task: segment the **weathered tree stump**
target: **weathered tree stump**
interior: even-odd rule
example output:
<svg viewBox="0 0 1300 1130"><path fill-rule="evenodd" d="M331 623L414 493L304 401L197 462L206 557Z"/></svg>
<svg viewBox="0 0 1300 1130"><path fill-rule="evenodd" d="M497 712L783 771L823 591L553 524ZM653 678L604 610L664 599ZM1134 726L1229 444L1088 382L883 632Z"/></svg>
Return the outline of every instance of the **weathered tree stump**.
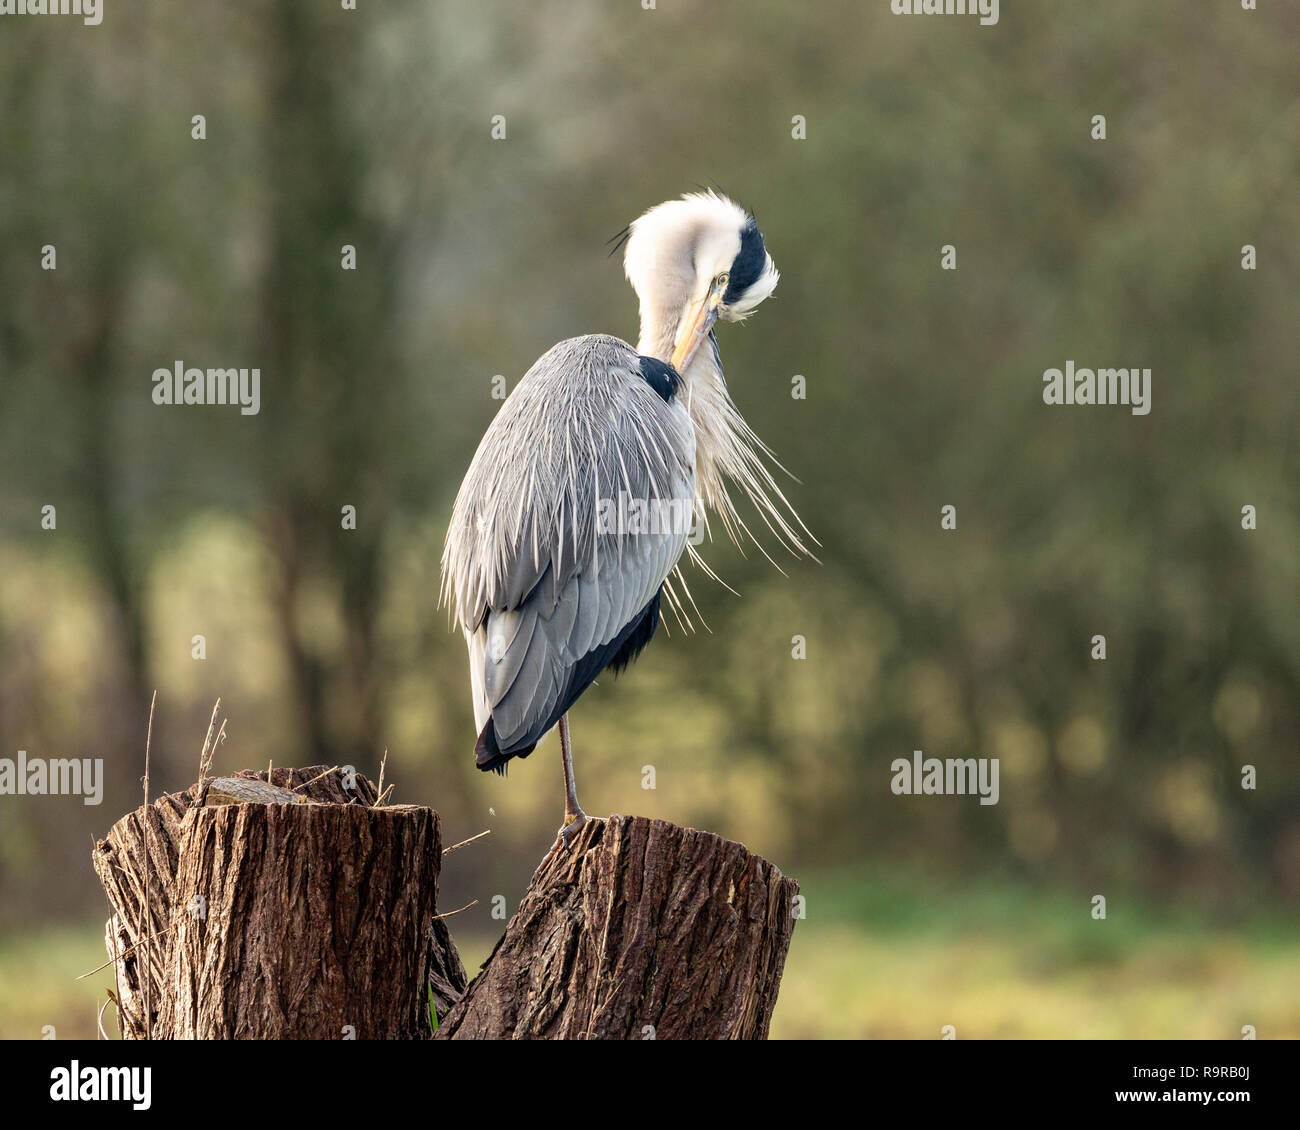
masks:
<svg viewBox="0 0 1300 1130"><path fill-rule="evenodd" d="M440 1026L435 1038L743 1039L766 1038L791 937L797 884L740 844L662 821L618 815L586 824L570 849L552 848L484 969Z"/></svg>
<svg viewBox="0 0 1300 1130"><path fill-rule="evenodd" d="M265 773L204 780L183 793L168 795L120 820L96 847L93 861L113 907L105 939L117 975L120 1025L124 1038L418 1038L430 1036L429 993L441 1015L461 996L467 978L443 921L435 917L441 846L437 813L415 806L375 807L375 789L360 775L352 792L323 767ZM144 867L146 820L150 868Z"/></svg>
<svg viewBox="0 0 1300 1130"><path fill-rule="evenodd" d="M791 936L797 884L740 844L657 820L623 816L589 821L570 848L552 847L479 977L470 985L435 901L441 853L438 815L416 806L377 807L374 787L360 776L351 792L322 767L203 780L184 793L168 795L118 821L96 848L93 861L113 907L105 941L117 975L119 1024L125 1038L425 1038L432 1034L428 1008L431 993L440 1022L435 1038L713 1039L766 1037ZM144 865L146 825L150 867Z"/></svg>

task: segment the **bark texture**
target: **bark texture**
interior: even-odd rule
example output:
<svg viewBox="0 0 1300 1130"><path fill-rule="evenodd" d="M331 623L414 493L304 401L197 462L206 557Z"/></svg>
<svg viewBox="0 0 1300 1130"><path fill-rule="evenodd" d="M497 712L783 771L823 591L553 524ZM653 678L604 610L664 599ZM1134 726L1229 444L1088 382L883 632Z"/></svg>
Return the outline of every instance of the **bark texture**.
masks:
<svg viewBox="0 0 1300 1130"><path fill-rule="evenodd" d="M552 847L479 977L469 986L457 950L435 906L442 851L438 815L427 807L375 805L375 789L362 777L352 792L320 767L206 780L124 817L94 849L94 863L112 906L105 942L117 976L119 1025L125 1038L428 1038L430 994L440 1021L435 1038L765 1039L792 933L797 884L740 844L657 820L623 816L589 821L570 848Z"/></svg>
<svg viewBox="0 0 1300 1130"><path fill-rule="evenodd" d="M793 928L793 904L798 884L743 846L708 833L640 817L612 816L603 821L589 821L568 851L557 847L546 857L500 942L461 1001L440 1026L436 1038L757 1039L766 1037Z"/></svg>
<svg viewBox="0 0 1300 1130"><path fill-rule="evenodd" d="M370 1038L417 1038L430 1036L429 991L442 1015L465 990L465 973L446 928L435 916L441 847L437 813L413 806L374 807L375 789L361 776L352 792L322 767L257 774L203 781L181 794L171 794L120 820L94 851L95 866L113 907L105 942L116 967L120 1025L125 1038ZM146 882L151 928L144 916Z"/></svg>

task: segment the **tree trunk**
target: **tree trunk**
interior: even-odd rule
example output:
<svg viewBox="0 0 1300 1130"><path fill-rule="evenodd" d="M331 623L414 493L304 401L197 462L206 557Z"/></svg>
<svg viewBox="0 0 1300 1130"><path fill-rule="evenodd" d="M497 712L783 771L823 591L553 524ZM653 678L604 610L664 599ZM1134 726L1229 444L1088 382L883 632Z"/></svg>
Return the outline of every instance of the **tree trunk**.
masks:
<svg viewBox="0 0 1300 1130"><path fill-rule="evenodd" d="M570 849L553 848L478 978L440 1027L436 1038L765 1039L791 937L797 884L744 846L707 833L641 817L613 816L603 821L589 821Z"/></svg>
<svg viewBox="0 0 1300 1130"><path fill-rule="evenodd" d="M436 1038L765 1039L793 929L797 884L740 844L657 820L623 816L589 821L569 848L552 847L479 977L468 988L460 958L435 904L441 857L438 816L431 809L409 806L376 807L374 786L358 776L355 793L318 767L263 774L204 780L185 793L166 796L120 820L95 850L95 865L113 908L105 940L117 972L119 1023L125 1038L425 1038L431 1034L429 997L440 1019ZM143 829L148 818L150 863L147 901ZM151 926L142 919L145 902L152 908Z"/></svg>
<svg viewBox="0 0 1300 1130"><path fill-rule="evenodd" d="M375 789L358 775L354 792L345 791L337 775L318 767L296 771L276 770L272 787L262 774L204 780L186 792L161 798L150 806L148 892L153 924L145 925L144 808L121 820L95 848L95 865L113 908L106 941L117 972L120 1024L124 1038L418 1038L430 1036L429 997L443 1014L464 991L465 975L451 938L435 913L441 850L438 814L413 806L374 807Z"/></svg>

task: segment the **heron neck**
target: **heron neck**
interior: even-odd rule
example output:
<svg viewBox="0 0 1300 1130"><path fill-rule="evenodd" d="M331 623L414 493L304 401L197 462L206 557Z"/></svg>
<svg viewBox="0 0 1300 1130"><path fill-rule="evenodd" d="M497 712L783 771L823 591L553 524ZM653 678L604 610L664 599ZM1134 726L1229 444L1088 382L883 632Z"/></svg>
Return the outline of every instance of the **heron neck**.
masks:
<svg viewBox="0 0 1300 1130"><path fill-rule="evenodd" d="M681 375L684 386L677 397L686 408L696 433L696 470L697 490L707 505L716 505L723 490L718 456L732 449L736 411L729 397L715 338L710 334ZM637 347L638 353L670 363L677 329L676 320L650 320L642 310L642 333Z"/></svg>
<svg viewBox="0 0 1300 1130"><path fill-rule="evenodd" d="M641 333L637 347L638 353L670 364L680 319L676 316L661 316L643 303L641 311ZM715 339L712 334L699 348L684 372L679 374L688 388L726 389Z"/></svg>
<svg viewBox="0 0 1300 1130"><path fill-rule="evenodd" d="M677 314L656 308L655 304L643 298L640 305L640 336L637 347L638 354L653 357L666 363L670 363L675 338L680 318Z"/></svg>

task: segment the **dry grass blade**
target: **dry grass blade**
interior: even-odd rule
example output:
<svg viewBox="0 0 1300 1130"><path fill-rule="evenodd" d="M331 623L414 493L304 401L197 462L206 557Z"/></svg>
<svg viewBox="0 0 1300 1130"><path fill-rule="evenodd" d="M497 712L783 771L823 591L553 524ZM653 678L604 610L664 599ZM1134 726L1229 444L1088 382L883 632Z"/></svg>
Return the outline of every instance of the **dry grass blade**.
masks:
<svg viewBox="0 0 1300 1130"><path fill-rule="evenodd" d="M491 828L443 849L442 854L444 857L448 854L481 838L491 833Z"/></svg>
<svg viewBox="0 0 1300 1130"><path fill-rule="evenodd" d="M295 791L305 788L330 775L339 771L340 767L336 765L329 768L315 777L292 787L290 791Z"/></svg>
<svg viewBox="0 0 1300 1130"><path fill-rule="evenodd" d="M217 727L217 719L221 704L221 700L219 696L215 703L200 755L198 780L202 781L208 775L217 747L224 733L225 725L224 719L218 732Z"/></svg>
<svg viewBox="0 0 1300 1130"><path fill-rule="evenodd" d="M385 797L384 780L388 750L385 748L381 761L377 788L376 789L377 798L374 807L380 807L383 803Z"/></svg>
<svg viewBox="0 0 1300 1130"><path fill-rule="evenodd" d="M210 776L212 763L219 747L226 739L226 731L227 719L223 718L206 765L202 767L204 770L204 776Z"/></svg>
<svg viewBox="0 0 1300 1130"><path fill-rule="evenodd" d="M114 957L95 968L78 976L74 980L83 980L112 966L116 967L118 961L124 959L146 944L146 938L134 945L123 949ZM174 924L157 936L160 938L165 937L175 928Z"/></svg>
<svg viewBox="0 0 1300 1130"><path fill-rule="evenodd" d="M152 695L146 741L144 785L144 815L143 838L145 866L143 912L145 921L142 930L148 942L148 955L151 960L153 955L152 909L150 899L150 876L152 869L152 861L150 853L149 834L151 822L149 804L151 737L153 721L156 704L156 688ZM147 967L142 982L146 1040L151 1039L151 1017L150 984L152 978Z"/></svg>

